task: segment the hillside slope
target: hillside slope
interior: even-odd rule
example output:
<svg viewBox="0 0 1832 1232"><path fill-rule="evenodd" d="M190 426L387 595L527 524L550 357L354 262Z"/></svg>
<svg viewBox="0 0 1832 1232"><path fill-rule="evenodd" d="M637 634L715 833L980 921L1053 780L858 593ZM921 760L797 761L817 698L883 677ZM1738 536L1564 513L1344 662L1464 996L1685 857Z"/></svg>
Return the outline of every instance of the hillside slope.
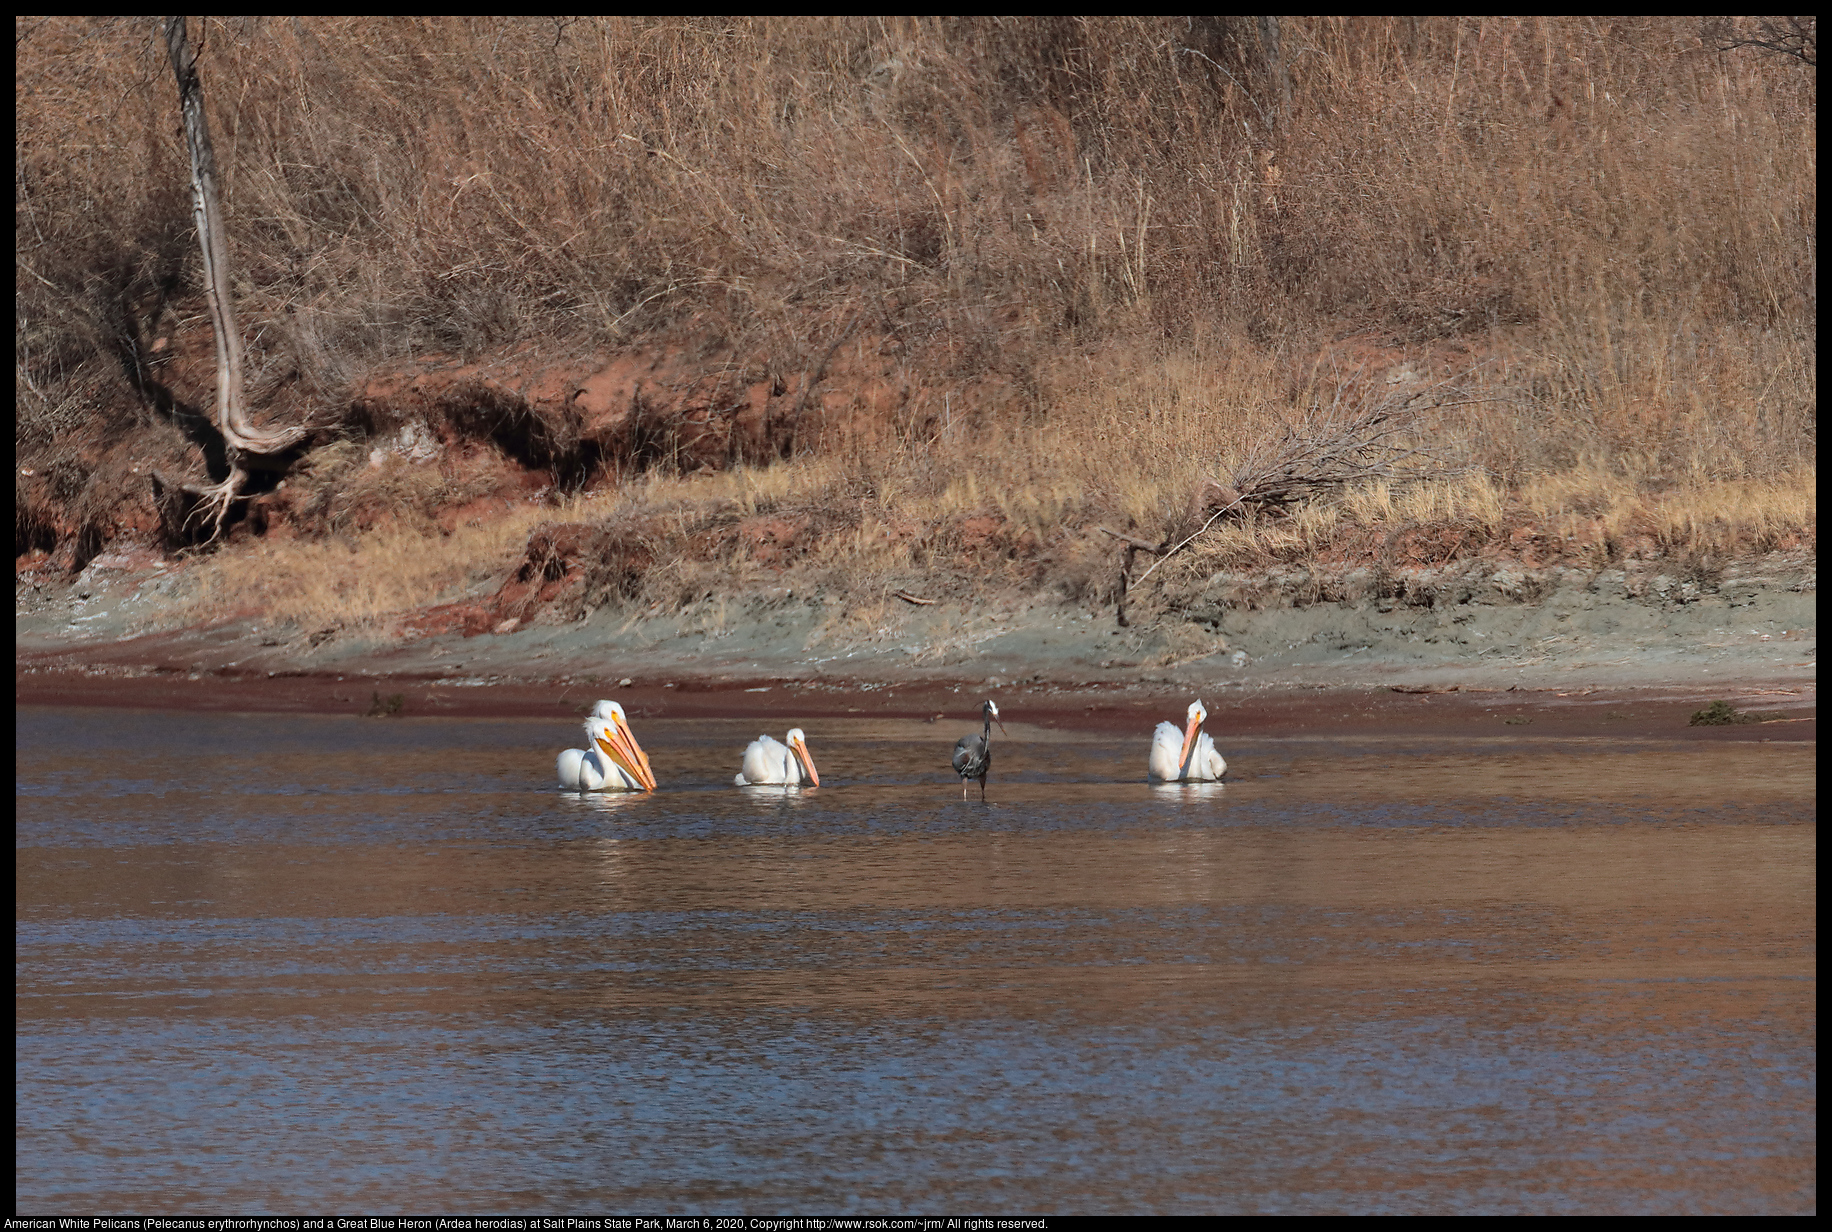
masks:
<svg viewBox="0 0 1832 1232"><path fill-rule="evenodd" d="M311 431L215 537L184 486L221 478L224 457L208 415L216 378L169 70L144 25L113 18L18 19L16 555L22 609L73 603L98 561L157 563L174 582L124 632L149 634L240 619L306 645L490 636L586 621L675 621L790 590L857 624L905 591L957 611L1074 608L1132 636L1199 637L1256 600L1416 605L1416 575L1655 578L1705 593L1739 571L1802 579L1816 536L1816 82L1810 56L1732 44L1741 29L1683 18L1157 19L211 19L200 31L255 415Z"/></svg>

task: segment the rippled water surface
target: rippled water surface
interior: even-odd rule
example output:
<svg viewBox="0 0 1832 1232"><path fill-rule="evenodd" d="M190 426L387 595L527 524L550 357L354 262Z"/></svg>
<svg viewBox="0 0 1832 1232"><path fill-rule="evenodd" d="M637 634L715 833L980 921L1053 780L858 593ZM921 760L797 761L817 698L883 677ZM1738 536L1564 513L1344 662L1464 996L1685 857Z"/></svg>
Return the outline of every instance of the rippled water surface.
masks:
<svg viewBox="0 0 1832 1232"><path fill-rule="evenodd" d="M20 710L17 741L16 1206L24 1212L622 1211L638 1213L1123 1212L1799 1212L1816 1207L1814 771L1811 746L1508 740L1221 740L1237 779L1223 787L1148 787L1145 741L1010 726L985 799L962 799L947 756L970 722L805 722L825 785L800 792L730 785L754 723L635 720L662 787L655 795L579 797L551 787L551 762L577 724Z"/></svg>

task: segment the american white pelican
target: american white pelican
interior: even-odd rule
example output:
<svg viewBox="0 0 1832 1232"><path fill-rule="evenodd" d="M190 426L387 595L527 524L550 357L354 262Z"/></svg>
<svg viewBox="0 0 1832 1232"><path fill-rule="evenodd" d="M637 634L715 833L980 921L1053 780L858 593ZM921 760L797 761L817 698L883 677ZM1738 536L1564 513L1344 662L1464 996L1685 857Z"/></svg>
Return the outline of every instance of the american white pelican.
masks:
<svg viewBox="0 0 1832 1232"><path fill-rule="evenodd" d="M1007 734L996 706L990 699L983 703L984 732L978 735L969 734L957 742L953 756L952 766L963 782L963 800L967 795L967 782L975 778L979 780L984 799L986 777L992 762L990 735L993 722L998 721L1002 734Z"/></svg>
<svg viewBox="0 0 1832 1232"><path fill-rule="evenodd" d="M1149 775L1165 781L1207 782L1221 780L1226 770L1226 761L1215 748L1212 738L1200 729L1208 716L1203 704L1198 699L1188 707L1186 728L1182 731L1169 721L1161 722L1156 728L1149 758Z"/></svg>
<svg viewBox="0 0 1832 1232"><path fill-rule="evenodd" d="M600 700L584 722L587 749L568 749L559 754L556 765L560 785L565 789L585 792L640 790L655 790L656 781L647 758L631 731L623 708L617 702Z"/></svg>
<svg viewBox="0 0 1832 1232"><path fill-rule="evenodd" d="M810 783L818 788L820 781L802 730L796 727L787 733L787 744L780 743L766 734L747 745L742 764L742 772L735 777L735 785L775 785L796 786Z"/></svg>

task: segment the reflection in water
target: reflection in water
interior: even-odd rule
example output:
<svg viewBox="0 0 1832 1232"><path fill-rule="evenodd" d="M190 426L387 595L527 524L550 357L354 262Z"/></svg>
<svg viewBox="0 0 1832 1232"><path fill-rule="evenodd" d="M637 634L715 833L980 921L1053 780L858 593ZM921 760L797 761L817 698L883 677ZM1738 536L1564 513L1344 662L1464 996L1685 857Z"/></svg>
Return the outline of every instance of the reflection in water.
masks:
<svg viewBox="0 0 1832 1232"><path fill-rule="evenodd" d="M562 807L596 813L615 814L622 811L640 807L646 799L645 793L630 791L602 792L575 792L563 790L555 793L562 803Z"/></svg>
<svg viewBox="0 0 1832 1232"><path fill-rule="evenodd" d="M793 783L783 784L747 784L736 789L741 795L760 801L773 804L786 799L799 799L804 791L811 796L821 788Z"/></svg>
<svg viewBox="0 0 1832 1232"><path fill-rule="evenodd" d="M1155 798L1162 801L1193 800L1219 797L1227 790L1227 784L1222 781L1189 781L1155 782L1149 784Z"/></svg>
<svg viewBox="0 0 1832 1232"><path fill-rule="evenodd" d="M1011 727L987 801L959 799L944 730L878 719L808 734L821 745L822 788L732 787L730 754L755 732L737 724L643 720L659 792L576 795L550 787L551 760L570 724L128 715L105 754L74 737L92 721L79 711L19 714L16 904L16 1204L21 1210L580 1209L686 1212L1806 1211L1815 1207L1814 774L1810 748L1547 741L1271 741L1228 748L1234 783L1146 785L1134 742Z"/></svg>

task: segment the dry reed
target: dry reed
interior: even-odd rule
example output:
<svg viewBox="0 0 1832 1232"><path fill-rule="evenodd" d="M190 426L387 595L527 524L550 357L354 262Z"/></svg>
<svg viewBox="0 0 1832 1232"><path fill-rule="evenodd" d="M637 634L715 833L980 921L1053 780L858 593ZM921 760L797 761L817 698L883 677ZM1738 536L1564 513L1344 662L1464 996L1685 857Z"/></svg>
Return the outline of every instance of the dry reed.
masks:
<svg viewBox="0 0 1832 1232"><path fill-rule="evenodd" d="M921 528L982 511L1062 546L1099 518L1163 534L1204 475L1221 477L1352 381L1416 364L1433 382L1449 373L1480 400L1436 416L1413 437L1450 463L1436 479L1396 474L1305 508L1290 526L1234 529L1235 539L1319 546L1337 526L1396 519L1592 518L1679 544L1776 543L1812 531L1816 396L1816 84L1811 67L1785 55L1717 51L1694 18L1287 18L1275 63L1239 19L679 19L310 18L208 20L202 69L214 109L240 311L250 324L252 389L288 379L333 413L372 366L429 349L475 356L546 337L611 348L699 313L790 362L808 362L834 312L872 312L918 353L947 356L940 383L996 371L1026 393L1019 413L948 419L936 437L699 482L660 477L610 502L705 501L739 515L813 503L846 511L855 531L821 547L827 565L926 568ZM197 278L172 93L147 23L70 17L16 20L17 454L88 474L73 441L128 429L81 419L118 415L123 356L172 330L193 305ZM475 573L508 550L492 538L459 573ZM430 565L417 601L460 583ZM415 597L402 593L348 601L360 613ZM1339 358L1348 337L1369 341L1361 360Z"/></svg>

